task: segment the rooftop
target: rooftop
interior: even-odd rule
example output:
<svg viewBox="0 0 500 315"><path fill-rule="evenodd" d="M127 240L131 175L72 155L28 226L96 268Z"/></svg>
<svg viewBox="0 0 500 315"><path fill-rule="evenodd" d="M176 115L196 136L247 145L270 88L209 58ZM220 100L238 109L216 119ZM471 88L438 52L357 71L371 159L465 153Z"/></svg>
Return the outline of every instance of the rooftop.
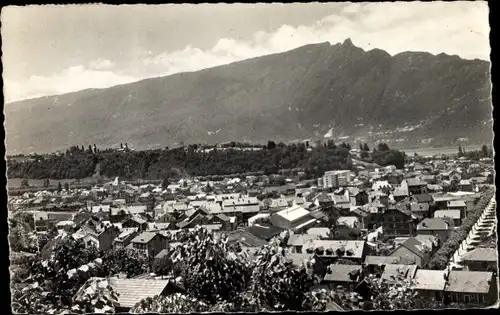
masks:
<svg viewBox="0 0 500 315"><path fill-rule="evenodd" d="M132 279L125 279L111 278L110 283L111 287L118 293L118 302L120 306L124 307L131 308L137 303L143 299L149 297L153 297L162 293L169 283L169 280L154 280Z"/></svg>
<svg viewBox="0 0 500 315"><path fill-rule="evenodd" d="M415 265L390 264L387 264L384 269L383 273L381 277L382 279L390 281L395 280L396 277L401 276L407 279L413 279L418 267Z"/></svg>
<svg viewBox="0 0 500 315"><path fill-rule="evenodd" d="M365 241L351 241L329 240L312 240L306 242L303 247L303 251L319 250L323 250L325 256L329 256L336 257L337 253L336 254L337 249L342 250L344 253L342 257L362 258L365 245Z"/></svg>
<svg viewBox="0 0 500 315"><path fill-rule="evenodd" d="M493 272L469 271L450 271L449 275L448 284L445 289L446 292L478 293L488 293L490 289L491 282L493 278Z"/></svg>
<svg viewBox="0 0 500 315"><path fill-rule="evenodd" d="M427 270L421 269L416 271L414 279L414 284L411 286L415 289L424 290L443 291L445 286L444 271L440 270Z"/></svg>
<svg viewBox="0 0 500 315"><path fill-rule="evenodd" d="M493 248L477 248L465 254L462 258L463 261L481 261L494 262L498 261L497 249Z"/></svg>
<svg viewBox="0 0 500 315"><path fill-rule="evenodd" d="M275 214L278 215L291 222L295 221L305 216L309 215L309 211L305 209L300 206L295 206L280 211Z"/></svg>
<svg viewBox="0 0 500 315"><path fill-rule="evenodd" d="M447 209L449 210L436 210L434 213L434 218L445 218L460 219L461 217L461 211L459 210Z"/></svg>
<svg viewBox="0 0 500 315"><path fill-rule="evenodd" d="M451 228L447 222L441 218L426 218L418 224L417 229L418 230L447 230Z"/></svg>
<svg viewBox="0 0 500 315"><path fill-rule="evenodd" d="M146 231L147 232L143 232L134 238L131 242L134 243L143 243L145 244L150 242L158 233L154 232L150 232Z"/></svg>
<svg viewBox="0 0 500 315"><path fill-rule="evenodd" d="M400 261L400 257L382 256L366 256L364 263L366 265L378 265L380 266L390 264L396 264Z"/></svg>
<svg viewBox="0 0 500 315"><path fill-rule="evenodd" d="M339 264L335 264L328 266L329 273L328 271L324 278L324 281L331 282L352 282L355 280L350 275L354 273L358 273L362 271L362 265L349 265Z"/></svg>

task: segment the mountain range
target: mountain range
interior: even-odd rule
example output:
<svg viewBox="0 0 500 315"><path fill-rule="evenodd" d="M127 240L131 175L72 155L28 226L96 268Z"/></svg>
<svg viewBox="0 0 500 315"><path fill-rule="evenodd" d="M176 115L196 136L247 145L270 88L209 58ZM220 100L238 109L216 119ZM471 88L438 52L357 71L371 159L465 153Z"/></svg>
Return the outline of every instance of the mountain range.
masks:
<svg viewBox="0 0 500 315"><path fill-rule="evenodd" d="M327 43L307 45L287 52L259 57L199 71L175 74L102 89L91 89L60 95L43 97L5 104L6 145L9 153L48 152L65 149L72 145L96 144L100 147L112 147L124 142L137 149L172 146L184 143L217 143L229 141L243 141L258 142L330 138L372 142L383 141L402 146L421 145L434 146L455 144L458 140L473 143L489 143L493 139L490 70L490 63L482 60L465 60L455 55L406 52L392 56L381 49L365 51L348 40L334 45Z"/></svg>

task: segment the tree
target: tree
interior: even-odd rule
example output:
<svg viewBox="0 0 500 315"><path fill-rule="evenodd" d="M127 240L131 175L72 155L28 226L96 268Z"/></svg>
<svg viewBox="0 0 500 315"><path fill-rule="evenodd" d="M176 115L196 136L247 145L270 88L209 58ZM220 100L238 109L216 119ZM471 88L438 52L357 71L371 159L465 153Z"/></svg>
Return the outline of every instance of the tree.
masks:
<svg viewBox="0 0 500 315"><path fill-rule="evenodd" d="M66 182L64 184L64 189L67 191L69 191L69 184L70 183Z"/></svg>
<svg viewBox="0 0 500 315"><path fill-rule="evenodd" d="M79 290L73 299L71 311L81 314L94 313L115 313L115 309L118 304L118 294L113 289L109 282L109 279L96 279L91 281L87 281Z"/></svg>
<svg viewBox="0 0 500 315"><path fill-rule="evenodd" d="M168 295L169 296L161 296L149 297L140 301L129 312L138 314L147 313L194 313L209 312L209 305L193 297L179 293Z"/></svg>
<svg viewBox="0 0 500 315"><path fill-rule="evenodd" d="M155 260L153 264L153 269L155 274L161 276L165 276L170 274L173 270L173 263L169 256L167 254L158 260Z"/></svg>
<svg viewBox="0 0 500 315"><path fill-rule="evenodd" d="M274 311L287 310L291 310L302 311L307 298L306 294L314 283L314 276L311 269L307 270L305 266L297 267L293 266L289 260L285 257L285 249L279 246L282 241L278 238L268 246L262 247L257 254L252 275L251 290L258 306L265 309Z"/></svg>
<svg viewBox="0 0 500 315"><path fill-rule="evenodd" d="M164 190L167 189L167 188L170 184L169 179L165 177L163 180L161 186L162 184L162 187Z"/></svg>
<svg viewBox="0 0 500 315"><path fill-rule="evenodd" d="M120 143L120 149L123 149L123 143Z"/></svg>
<svg viewBox="0 0 500 315"><path fill-rule="evenodd" d="M25 179L25 178L21 180L21 187L29 187L29 183L27 179Z"/></svg>
<svg viewBox="0 0 500 315"><path fill-rule="evenodd" d="M267 145L267 149L270 150L274 149L276 146L275 142L270 140L269 140Z"/></svg>
<svg viewBox="0 0 500 315"><path fill-rule="evenodd" d="M385 143L379 143L378 146L378 151L388 151L390 150L389 146Z"/></svg>
<svg viewBox="0 0 500 315"><path fill-rule="evenodd" d="M481 152L482 150L482 154L484 157L488 157L489 156L489 152L488 148L484 143L482 146Z"/></svg>
<svg viewBox="0 0 500 315"><path fill-rule="evenodd" d="M60 193L62 191L62 187L61 182L58 182L57 189L58 192Z"/></svg>
<svg viewBox="0 0 500 315"><path fill-rule="evenodd" d="M245 260L237 255L233 252L228 251L227 244L227 237L215 238L213 234L202 228L198 228L189 235L185 246L176 247L170 255L175 267L180 265L186 289L189 295L212 305L221 300L229 301L236 299L237 295L246 287L250 277L250 271Z"/></svg>
<svg viewBox="0 0 500 315"><path fill-rule="evenodd" d="M105 273L105 274L113 276L122 272L126 273L127 277L132 277L140 275L145 273L149 271L149 263L146 257L139 255L137 251L132 250L123 248L119 248L106 251L102 257L103 259L103 265L102 267Z"/></svg>
<svg viewBox="0 0 500 315"><path fill-rule="evenodd" d="M366 142L363 146L363 151L369 152L370 150Z"/></svg>

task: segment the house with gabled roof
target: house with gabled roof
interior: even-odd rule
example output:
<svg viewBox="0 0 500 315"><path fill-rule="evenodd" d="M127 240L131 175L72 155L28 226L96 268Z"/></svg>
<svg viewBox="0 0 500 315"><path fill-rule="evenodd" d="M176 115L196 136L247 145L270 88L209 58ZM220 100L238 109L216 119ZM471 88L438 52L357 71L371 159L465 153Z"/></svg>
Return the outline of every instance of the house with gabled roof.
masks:
<svg viewBox="0 0 500 315"><path fill-rule="evenodd" d="M379 215L379 220L382 224L384 235L389 236L410 236L414 234L415 230L416 222L419 217L415 214L401 206L392 206Z"/></svg>
<svg viewBox="0 0 500 315"><path fill-rule="evenodd" d="M432 252L432 248L429 248L424 244L418 240L412 237L410 237L393 250L388 256L393 257L399 257L399 264L405 264L414 265L422 267L430 260Z"/></svg>
<svg viewBox="0 0 500 315"><path fill-rule="evenodd" d="M310 253L314 253L327 261L335 261L339 259L344 259L352 261L354 263L361 264L366 256L371 251L365 241L351 240L346 241L336 240L310 240L305 243L303 247L303 252Z"/></svg>
<svg viewBox="0 0 500 315"><path fill-rule="evenodd" d="M107 281L112 288L117 294L117 300L116 313L127 312L143 299L156 296L165 296L174 293L183 293L186 291L182 287L178 285L174 279L156 280L158 279L124 279L116 277L113 277L107 280L103 278L91 278L86 282L94 282L97 280ZM75 294L74 298L77 299L84 296L86 285L85 285Z"/></svg>
<svg viewBox="0 0 500 315"><path fill-rule="evenodd" d="M439 238L441 242L445 242L452 233L454 229L453 221L446 218L426 218L418 224L416 229L418 234L433 235Z"/></svg>
<svg viewBox="0 0 500 315"><path fill-rule="evenodd" d="M400 279L412 280L413 279L418 268L418 265L400 264L388 264L384 266L384 270L381 276L381 279L386 281L395 283Z"/></svg>
<svg viewBox="0 0 500 315"><path fill-rule="evenodd" d="M154 257L163 249L168 248L168 239L162 234L158 232L153 232L147 231L141 233L131 240L131 244L133 249L145 254L148 257Z"/></svg>
<svg viewBox="0 0 500 315"><path fill-rule="evenodd" d="M466 271L489 271L494 272L496 275L498 271L498 254L496 248L483 248L479 247L465 254L461 257Z"/></svg>
<svg viewBox="0 0 500 315"><path fill-rule="evenodd" d="M142 217L138 215L134 215L122 222L122 227L127 228L137 228L139 233L140 233L147 230L148 222L147 220Z"/></svg>
<svg viewBox="0 0 500 315"><path fill-rule="evenodd" d="M303 253L302 249L305 243L311 240L320 239L317 235L301 234L294 234L290 235L287 242L287 246L291 248L292 252L297 253Z"/></svg>
<svg viewBox="0 0 500 315"><path fill-rule="evenodd" d="M118 227L117 227L112 224L104 224L101 222L96 222L89 220L86 224L82 225L80 229L76 233L72 234L75 239L82 239L86 247L93 246L102 250L107 250L113 247L113 240L121 233Z"/></svg>
<svg viewBox="0 0 500 315"><path fill-rule="evenodd" d="M126 248L130 243L138 234L137 228L123 228L120 233L113 241L113 248Z"/></svg>
<svg viewBox="0 0 500 315"><path fill-rule="evenodd" d="M425 298L429 298L438 301L442 301L444 297L444 290L446 285L446 281L442 270L435 270L417 269L412 282L411 288L417 292L421 296Z"/></svg>
<svg viewBox="0 0 500 315"><path fill-rule="evenodd" d="M312 226L317 220L311 216L309 211L299 206L293 206L280 211L270 216L270 219L273 225L285 229L289 229L297 231L306 229Z"/></svg>
<svg viewBox="0 0 500 315"><path fill-rule="evenodd" d="M498 290L497 281L494 276L493 272L475 271L462 271L452 270L445 276L446 283L445 290L445 302L472 303L476 303L481 304L485 303L489 305L498 301Z"/></svg>
<svg viewBox="0 0 500 315"><path fill-rule="evenodd" d="M436 210L433 215L434 218L448 218L452 220L454 224L454 226L460 226L462 222L462 214L460 210L456 209L455 210L449 209L442 209L440 210Z"/></svg>
<svg viewBox="0 0 500 315"><path fill-rule="evenodd" d="M321 283L323 285L331 289L336 289L341 286L349 290L351 290L362 280L363 276L363 269L361 265L339 264L332 264L327 267L327 271Z"/></svg>
<svg viewBox="0 0 500 315"><path fill-rule="evenodd" d="M408 187L408 190L410 194L424 194L428 193L427 190L427 182L414 178L409 178L405 180Z"/></svg>

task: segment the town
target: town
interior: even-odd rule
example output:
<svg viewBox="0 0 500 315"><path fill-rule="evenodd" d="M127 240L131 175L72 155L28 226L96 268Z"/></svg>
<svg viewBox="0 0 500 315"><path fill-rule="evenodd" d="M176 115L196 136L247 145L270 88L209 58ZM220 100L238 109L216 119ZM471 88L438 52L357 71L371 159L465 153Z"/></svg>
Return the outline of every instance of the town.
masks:
<svg viewBox="0 0 500 315"><path fill-rule="evenodd" d="M218 181L184 174L180 179L143 182L123 180L119 177L87 187L78 187L70 182L49 186L48 180L42 185L14 193L9 191L9 210L11 258L11 272L14 284L13 306L21 312L35 309L48 311L64 305L73 312L123 311L142 312L168 309L173 312L256 310L247 305L258 305L267 310L322 310L456 308L483 307L495 304L498 299L498 257L496 247L496 209L493 160L489 152L465 155L460 147L457 156L406 156L404 167L361 162L371 152L360 150L351 148L348 155L354 162L350 169L325 171L320 178L304 179L299 176L268 175L226 176ZM62 274L69 293L42 286L54 272ZM252 302L220 306L221 301L233 301L234 295L253 286ZM319 308L306 305L327 299L310 297L311 292L331 292L330 299ZM300 272L314 276L303 285L287 285L280 282L301 281ZM272 269L279 260L285 271L273 271L266 283L264 266ZM99 290L99 309L77 302L95 298ZM40 268L35 276L27 271L34 264ZM104 287L117 296L102 294ZM286 293L274 292L274 285ZM240 274L250 273L249 280Z"/></svg>

